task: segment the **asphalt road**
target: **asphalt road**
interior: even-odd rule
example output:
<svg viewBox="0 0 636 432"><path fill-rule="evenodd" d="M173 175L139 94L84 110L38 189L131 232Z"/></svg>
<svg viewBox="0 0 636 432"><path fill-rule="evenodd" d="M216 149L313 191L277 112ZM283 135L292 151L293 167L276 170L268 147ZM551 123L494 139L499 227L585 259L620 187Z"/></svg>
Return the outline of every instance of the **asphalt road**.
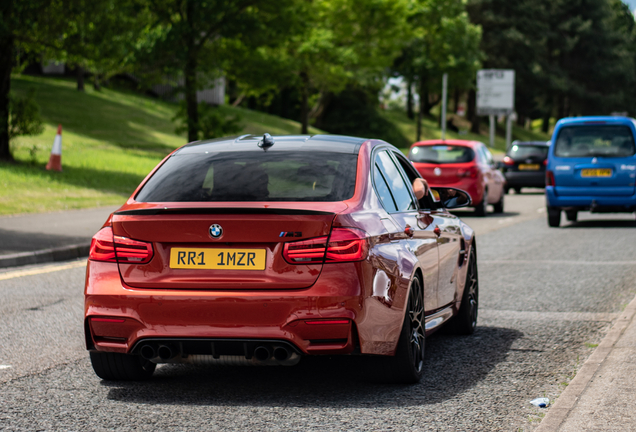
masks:
<svg viewBox="0 0 636 432"><path fill-rule="evenodd" d="M305 359L296 367L249 368L231 367L206 368L177 365L160 365L152 381L141 383L105 383L95 377L83 347L82 318L83 262L72 262L61 265L32 267L26 271L0 273L0 430L197 430L367 430L532 431L546 412L529 404L536 397L556 398L598 344L619 312L636 294L636 222L633 215L582 215L580 223L564 223L561 229L547 228L542 194L508 195L505 214L480 219L461 213L478 234L480 293L480 316L478 329L473 336L461 337L439 334L427 339L426 376L418 386L399 386L376 383L360 373L359 357Z"/></svg>

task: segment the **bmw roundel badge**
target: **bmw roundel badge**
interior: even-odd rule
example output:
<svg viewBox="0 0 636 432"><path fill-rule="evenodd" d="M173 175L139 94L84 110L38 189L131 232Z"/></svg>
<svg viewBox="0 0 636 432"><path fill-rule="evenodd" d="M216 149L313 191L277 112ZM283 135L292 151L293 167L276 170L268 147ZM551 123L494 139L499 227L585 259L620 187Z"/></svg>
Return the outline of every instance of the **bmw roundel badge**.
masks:
<svg viewBox="0 0 636 432"><path fill-rule="evenodd" d="M217 239L221 237L223 233L223 229L220 225L216 224L214 224L209 227L209 232L211 237Z"/></svg>

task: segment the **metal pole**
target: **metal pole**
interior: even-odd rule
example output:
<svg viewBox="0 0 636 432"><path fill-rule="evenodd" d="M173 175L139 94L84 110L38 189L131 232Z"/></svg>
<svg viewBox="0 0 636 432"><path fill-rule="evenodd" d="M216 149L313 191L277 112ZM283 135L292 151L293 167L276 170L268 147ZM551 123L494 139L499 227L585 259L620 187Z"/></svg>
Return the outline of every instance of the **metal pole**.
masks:
<svg viewBox="0 0 636 432"><path fill-rule="evenodd" d="M512 133L512 127L513 115L512 113L507 115L506 120L506 152L509 148L511 143Z"/></svg>
<svg viewBox="0 0 636 432"><path fill-rule="evenodd" d="M441 124L441 139L444 140L446 132L446 122L447 100L448 73L444 73L443 76L442 100Z"/></svg>
<svg viewBox="0 0 636 432"><path fill-rule="evenodd" d="M495 139L495 116L490 114L489 118L490 132L490 147L494 149Z"/></svg>

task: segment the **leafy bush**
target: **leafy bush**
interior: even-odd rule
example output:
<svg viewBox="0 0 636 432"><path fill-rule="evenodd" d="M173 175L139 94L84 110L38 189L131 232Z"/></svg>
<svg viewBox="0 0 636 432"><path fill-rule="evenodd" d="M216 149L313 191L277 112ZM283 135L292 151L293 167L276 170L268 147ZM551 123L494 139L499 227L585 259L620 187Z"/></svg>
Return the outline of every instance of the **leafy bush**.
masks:
<svg viewBox="0 0 636 432"><path fill-rule="evenodd" d="M384 140L400 148L407 147L411 144L397 126L392 123L382 116L378 111L377 103L361 89L349 88L332 98L320 122L316 126L331 133L380 139Z"/></svg>
<svg viewBox="0 0 636 432"><path fill-rule="evenodd" d="M38 135L42 133L44 129L39 107L35 100L35 89L31 88L25 97L19 97L14 95L10 95L9 100L9 141L18 136L29 135Z"/></svg>
<svg viewBox="0 0 636 432"><path fill-rule="evenodd" d="M227 116L220 110L216 107L204 102L198 103L198 121L199 139L207 139L220 137L235 134L241 131L244 127L240 124L241 118L239 115ZM175 129L175 133L180 134L187 132L188 128L187 121L187 111L185 101L181 101L178 112L172 120L179 123Z"/></svg>

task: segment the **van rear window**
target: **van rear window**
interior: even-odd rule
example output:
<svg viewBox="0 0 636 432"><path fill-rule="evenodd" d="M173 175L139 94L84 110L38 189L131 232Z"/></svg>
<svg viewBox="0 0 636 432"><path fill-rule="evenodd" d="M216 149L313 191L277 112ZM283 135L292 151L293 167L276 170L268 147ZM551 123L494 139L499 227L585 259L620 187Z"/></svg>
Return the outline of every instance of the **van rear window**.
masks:
<svg viewBox="0 0 636 432"><path fill-rule="evenodd" d="M560 130L555 143L554 155L560 157L622 157L634 155L636 151L632 132L630 128L626 126L606 125L584 125L580 126L572 126L564 127Z"/></svg>
<svg viewBox="0 0 636 432"><path fill-rule="evenodd" d="M340 153L296 151L258 152L222 152L206 154L177 154L168 159L147 182L136 196L136 200L141 202L265 201L340 201L352 198L355 186L357 155Z"/></svg>

